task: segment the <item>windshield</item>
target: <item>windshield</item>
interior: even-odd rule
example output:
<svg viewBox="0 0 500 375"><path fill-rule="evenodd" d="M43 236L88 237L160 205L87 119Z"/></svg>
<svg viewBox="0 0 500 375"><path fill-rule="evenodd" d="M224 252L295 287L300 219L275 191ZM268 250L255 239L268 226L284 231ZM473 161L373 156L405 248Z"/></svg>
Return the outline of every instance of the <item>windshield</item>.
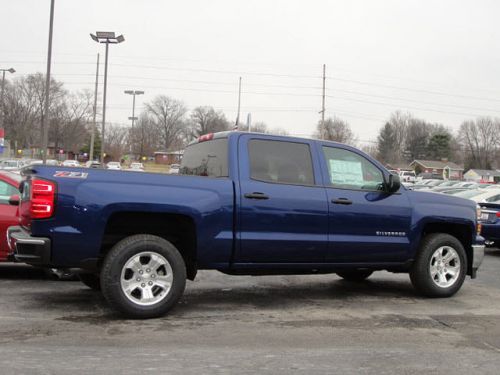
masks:
<svg viewBox="0 0 500 375"><path fill-rule="evenodd" d="M479 195L484 193L483 191L477 190L467 190L459 193L455 194L454 195L465 198L471 198Z"/></svg>

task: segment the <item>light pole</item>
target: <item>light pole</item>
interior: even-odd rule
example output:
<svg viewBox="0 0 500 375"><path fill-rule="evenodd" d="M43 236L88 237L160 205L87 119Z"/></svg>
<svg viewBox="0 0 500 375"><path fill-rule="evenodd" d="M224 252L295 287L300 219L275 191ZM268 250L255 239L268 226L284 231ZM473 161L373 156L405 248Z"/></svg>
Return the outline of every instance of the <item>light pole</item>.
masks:
<svg viewBox="0 0 500 375"><path fill-rule="evenodd" d="M53 25L54 15L54 4L55 0L51 0L49 27L48 52L47 63L46 80L45 89L44 112L42 118L42 154L43 164L46 164L47 157L48 141L49 114L50 86L52 46Z"/></svg>
<svg viewBox="0 0 500 375"><path fill-rule="evenodd" d="M124 93L133 96L132 115L133 116L127 118L132 121L132 127L131 129L133 133L134 127L134 122L139 118L135 117L135 99L136 95L143 95L144 93L144 91L138 90L125 90ZM133 149L132 144L131 142L131 147L130 151L133 155Z"/></svg>
<svg viewBox="0 0 500 375"><path fill-rule="evenodd" d="M125 90L124 93L133 96L132 116L127 118L132 121L132 130L134 127L134 122L139 118L135 117L135 96L138 95L143 95L144 93L144 91L136 90Z"/></svg>
<svg viewBox="0 0 500 375"><path fill-rule="evenodd" d="M0 69L2 72L1 92L0 97L0 128L3 128L4 108L4 95L5 77L5 73L7 72L11 73L15 73L15 69L11 68L7 69Z"/></svg>
<svg viewBox="0 0 500 375"><path fill-rule="evenodd" d="M105 55L105 60L104 83L103 93L102 126L101 135L102 139L101 144L101 164L104 169L104 155L105 133L105 125L106 105L107 83L107 76L108 58L109 44L117 44L123 42L125 39L123 35L115 36L115 32L96 32L96 34L90 34L91 38L98 43L102 43L106 44Z"/></svg>

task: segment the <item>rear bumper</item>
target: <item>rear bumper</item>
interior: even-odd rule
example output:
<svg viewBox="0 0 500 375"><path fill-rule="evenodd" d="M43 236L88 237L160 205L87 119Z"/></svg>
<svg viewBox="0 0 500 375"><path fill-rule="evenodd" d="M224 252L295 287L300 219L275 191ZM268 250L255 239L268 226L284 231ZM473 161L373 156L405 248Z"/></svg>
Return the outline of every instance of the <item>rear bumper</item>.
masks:
<svg viewBox="0 0 500 375"><path fill-rule="evenodd" d="M46 265L50 263L51 255L51 242L49 238L39 237L32 237L26 230L19 226L8 227L7 234L7 241L14 254L14 257L17 261L37 265Z"/></svg>

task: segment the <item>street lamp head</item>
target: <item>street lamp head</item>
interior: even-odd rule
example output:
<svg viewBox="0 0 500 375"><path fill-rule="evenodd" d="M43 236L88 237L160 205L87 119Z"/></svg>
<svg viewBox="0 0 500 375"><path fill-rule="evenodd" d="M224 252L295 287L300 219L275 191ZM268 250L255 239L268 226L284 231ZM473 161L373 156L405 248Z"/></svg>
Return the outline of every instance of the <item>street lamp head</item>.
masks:
<svg viewBox="0 0 500 375"><path fill-rule="evenodd" d="M115 39L115 33L113 32L98 32L100 31L96 32L96 37L99 39Z"/></svg>
<svg viewBox="0 0 500 375"><path fill-rule="evenodd" d="M145 93L144 91L136 90L125 90L124 92L125 94L134 95L141 95Z"/></svg>
<svg viewBox="0 0 500 375"><path fill-rule="evenodd" d="M116 37L114 32L107 32L97 31L95 35L91 33L90 35L93 40L99 43L110 43L115 44L123 42L125 39L123 35L118 35L120 36Z"/></svg>
<svg viewBox="0 0 500 375"><path fill-rule="evenodd" d="M11 73L15 73L16 72L14 68L11 68L7 70Z"/></svg>

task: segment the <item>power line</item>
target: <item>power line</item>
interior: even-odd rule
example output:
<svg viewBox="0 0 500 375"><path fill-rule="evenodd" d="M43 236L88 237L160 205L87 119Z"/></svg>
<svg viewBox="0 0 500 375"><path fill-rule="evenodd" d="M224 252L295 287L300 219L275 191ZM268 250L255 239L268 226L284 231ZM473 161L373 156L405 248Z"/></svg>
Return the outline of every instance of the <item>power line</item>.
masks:
<svg viewBox="0 0 500 375"><path fill-rule="evenodd" d="M454 94L436 91L430 90L412 88L382 84L370 82L356 80L333 77L328 77L326 78L338 81L353 83L364 85L381 87L393 89L403 90L423 93L444 96L456 97L461 98L478 100L489 101L500 102L500 99L482 97L478 97L465 95Z"/></svg>

